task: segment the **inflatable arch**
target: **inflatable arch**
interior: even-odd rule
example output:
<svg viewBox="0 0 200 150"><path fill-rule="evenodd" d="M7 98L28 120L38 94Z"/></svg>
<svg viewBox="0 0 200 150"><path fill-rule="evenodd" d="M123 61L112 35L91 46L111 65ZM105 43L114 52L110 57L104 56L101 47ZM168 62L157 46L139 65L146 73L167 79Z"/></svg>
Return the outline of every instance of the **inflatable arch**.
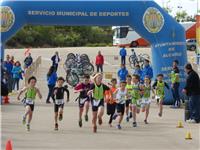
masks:
<svg viewBox="0 0 200 150"><path fill-rule="evenodd" d="M135 31L150 42L152 47L152 64L154 72L154 76L159 73L163 73L165 76L165 80L169 80L168 74L170 73L173 60L177 59L179 62L181 73L181 84L183 87L185 78L184 71L184 65L187 61L185 37L185 32L183 28L155 2L151 0L75 0L54 0L56 1L48 0L41 0L43 1L35 0L30 1L20 0L5 0L1 2L1 59L5 53L3 49L5 42L21 28L26 24L39 25L50 25L89 26L117 26L128 25L135 29ZM170 94L166 96L165 103L171 103L172 99ZM172 92L166 91L167 93L171 93Z"/></svg>

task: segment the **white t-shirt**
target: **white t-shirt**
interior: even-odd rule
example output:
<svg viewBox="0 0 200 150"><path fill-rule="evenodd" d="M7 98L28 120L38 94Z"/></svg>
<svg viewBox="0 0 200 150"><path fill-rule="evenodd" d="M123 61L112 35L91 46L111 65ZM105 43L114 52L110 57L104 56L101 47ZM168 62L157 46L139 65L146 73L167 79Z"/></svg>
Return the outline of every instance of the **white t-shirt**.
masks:
<svg viewBox="0 0 200 150"><path fill-rule="evenodd" d="M122 91L119 89L118 88L116 95L117 103L120 104L125 104L125 102L127 98L126 99L127 93L127 89L126 89L123 91Z"/></svg>

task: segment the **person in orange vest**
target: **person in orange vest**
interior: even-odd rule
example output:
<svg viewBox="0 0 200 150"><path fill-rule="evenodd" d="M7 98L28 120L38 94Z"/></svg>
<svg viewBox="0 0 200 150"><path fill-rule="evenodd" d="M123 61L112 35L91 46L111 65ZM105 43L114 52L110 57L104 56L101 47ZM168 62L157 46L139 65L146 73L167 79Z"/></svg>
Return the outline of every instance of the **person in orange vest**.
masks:
<svg viewBox="0 0 200 150"><path fill-rule="evenodd" d="M111 86L110 90L105 91L105 101L107 104L107 115L110 115L109 124L110 127L112 127L113 114L114 115L115 114L116 106L116 100L115 96L114 92L115 93L117 89L116 84L117 86L117 79L113 78L112 80L111 78Z"/></svg>

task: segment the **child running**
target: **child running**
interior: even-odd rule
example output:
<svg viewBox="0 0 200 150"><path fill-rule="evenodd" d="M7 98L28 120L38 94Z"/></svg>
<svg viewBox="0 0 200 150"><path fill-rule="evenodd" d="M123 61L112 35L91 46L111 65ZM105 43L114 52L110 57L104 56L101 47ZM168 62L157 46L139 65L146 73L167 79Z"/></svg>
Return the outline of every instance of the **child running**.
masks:
<svg viewBox="0 0 200 150"><path fill-rule="evenodd" d="M136 116L136 114L140 112L141 103L142 93L143 95L142 89L142 85L141 87L139 80L140 82L140 77L137 75L133 75L132 79L133 83L132 94L131 92L132 98L132 107L133 123L133 127L137 127Z"/></svg>
<svg viewBox="0 0 200 150"><path fill-rule="evenodd" d="M66 91L67 95L67 102L69 102L69 90L65 87L67 86L63 86L63 85L65 81L63 77L59 77L57 80L57 84L53 91L53 96L52 96L55 103L54 104L55 120L55 129L57 132L58 128L58 115L59 117L59 121L62 121L63 117L64 101L64 94Z"/></svg>
<svg viewBox="0 0 200 150"><path fill-rule="evenodd" d="M147 117L148 119L149 112L151 101L150 97L151 93L151 90L154 94L154 92L151 87L151 79L147 76L145 76L144 81L143 89L144 93L143 94L141 108L142 108L142 112L145 112L145 121L144 119L145 124L148 124Z"/></svg>
<svg viewBox="0 0 200 150"><path fill-rule="evenodd" d="M80 93L79 98L79 122L78 120L79 127L82 127L82 116L84 109L85 106L85 120L87 123L88 119L89 103L90 100L88 95L87 94L90 89L90 77L89 75L85 75L84 78L84 82L83 82L79 84L75 87L75 93Z"/></svg>
<svg viewBox="0 0 200 150"><path fill-rule="evenodd" d="M25 115L24 113L22 122L25 126L26 122L26 119L28 115L27 130L28 131L30 131L30 124L31 122L34 109L34 106L37 93L39 97L41 100L42 96L41 93L37 87L36 88L36 84L37 80L36 77L33 76L28 79L28 86L23 88L19 93L17 97L18 100L20 100L20 97L22 93L26 92L25 95L24 101L25 107Z"/></svg>
<svg viewBox="0 0 200 150"><path fill-rule="evenodd" d="M111 81L111 85L112 83L110 90L106 91L105 92L105 100L107 104L107 115L110 115L109 124L110 127L112 127L112 125L113 115L115 114L116 106L116 100L114 92L115 93L117 89L116 87L117 81L117 79L113 78Z"/></svg>
<svg viewBox="0 0 200 150"><path fill-rule="evenodd" d="M168 90L169 88L169 87L167 83L163 81L163 76L164 78L163 74L158 74L157 76L157 80L153 85L153 87L156 91L156 96L154 96L156 99L159 106L159 111L158 116L161 117L162 117L163 109L163 102L165 95L164 87L165 89L165 86Z"/></svg>
<svg viewBox="0 0 200 150"><path fill-rule="evenodd" d="M126 79L127 82L126 87L128 93L126 103L126 110L125 108L126 112L126 121L129 122L129 118L132 118L132 108L130 104L131 104L131 98L132 86L131 82L132 78L131 75L128 75ZM129 112L129 107L130 109L130 115Z"/></svg>
<svg viewBox="0 0 200 150"><path fill-rule="evenodd" d="M93 117L92 121L93 125L93 132L96 133L97 131L97 119L98 117L98 122L100 126L102 123L102 117L104 113L104 97L105 91L110 89L109 87L102 83L102 80L103 78L101 73L97 73L94 77L94 82L95 83L91 84L90 92L89 90L88 95L94 94L93 95L93 97L91 103L92 105Z"/></svg>
<svg viewBox="0 0 200 150"><path fill-rule="evenodd" d="M115 127L120 130L121 128L121 122L122 122L125 109L125 104L127 96L126 82L125 81L121 81L120 84L120 88L117 89L116 93L116 97L117 107L116 105L118 116L118 125Z"/></svg>

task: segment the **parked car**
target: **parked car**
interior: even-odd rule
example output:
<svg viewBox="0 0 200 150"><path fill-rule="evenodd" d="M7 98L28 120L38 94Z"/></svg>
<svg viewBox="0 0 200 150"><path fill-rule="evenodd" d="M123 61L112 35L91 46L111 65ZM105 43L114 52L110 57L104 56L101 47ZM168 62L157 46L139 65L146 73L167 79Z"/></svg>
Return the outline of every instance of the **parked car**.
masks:
<svg viewBox="0 0 200 150"><path fill-rule="evenodd" d="M196 49L196 39L188 39L186 40L187 50L195 51Z"/></svg>

